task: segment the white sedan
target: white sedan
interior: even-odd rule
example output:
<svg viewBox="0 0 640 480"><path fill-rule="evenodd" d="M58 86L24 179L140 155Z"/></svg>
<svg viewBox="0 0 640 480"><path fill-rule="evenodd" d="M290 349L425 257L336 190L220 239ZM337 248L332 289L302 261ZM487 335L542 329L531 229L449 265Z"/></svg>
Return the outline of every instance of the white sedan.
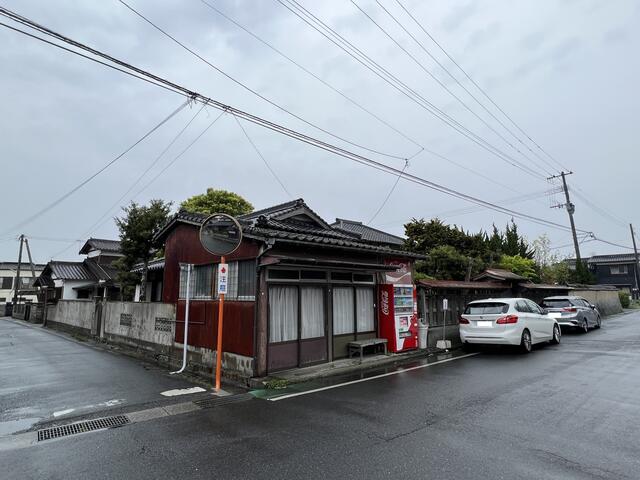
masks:
<svg viewBox="0 0 640 480"><path fill-rule="evenodd" d="M470 344L486 344L519 346L523 352L527 353L531 351L532 345L543 342L560 343L561 331L556 319L546 314L544 310L533 301L522 298L502 298L473 301L468 304L459 320L459 330L462 343L466 346Z"/></svg>

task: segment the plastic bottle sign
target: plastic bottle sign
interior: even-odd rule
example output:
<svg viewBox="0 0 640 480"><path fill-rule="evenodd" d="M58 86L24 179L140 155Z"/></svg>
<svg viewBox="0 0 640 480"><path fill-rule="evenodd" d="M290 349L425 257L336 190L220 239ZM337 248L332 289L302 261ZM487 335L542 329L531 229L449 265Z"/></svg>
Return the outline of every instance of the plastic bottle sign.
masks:
<svg viewBox="0 0 640 480"><path fill-rule="evenodd" d="M228 264L218 264L217 288L218 294L227 294L228 276Z"/></svg>
<svg viewBox="0 0 640 480"><path fill-rule="evenodd" d="M446 299L443 299L442 307L444 311L448 310L448 299L444 298Z"/></svg>

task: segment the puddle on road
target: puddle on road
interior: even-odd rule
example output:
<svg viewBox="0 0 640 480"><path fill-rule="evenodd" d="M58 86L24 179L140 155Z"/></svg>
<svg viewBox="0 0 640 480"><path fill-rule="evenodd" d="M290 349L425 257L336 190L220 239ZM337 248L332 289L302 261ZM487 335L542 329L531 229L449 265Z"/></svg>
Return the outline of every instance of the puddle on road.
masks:
<svg viewBox="0 0 640 480"><path fill-rule="evenodd" d="M0 436L9 435L16 432L28 429L43 419L34 417L32 418L26 418L15 420L0 422Z"/></svg>

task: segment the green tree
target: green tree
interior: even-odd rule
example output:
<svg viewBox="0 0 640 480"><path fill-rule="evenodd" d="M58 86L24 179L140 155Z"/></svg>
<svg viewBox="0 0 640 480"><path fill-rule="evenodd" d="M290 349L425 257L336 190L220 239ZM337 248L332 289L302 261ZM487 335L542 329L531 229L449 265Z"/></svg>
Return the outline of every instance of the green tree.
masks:
<svg viewBox="0 0 640 480"><path fill-rule="evenodd" d="M148 263L154 257L153 246L153 238L163 225L167 222L172 203L157 199L150 201L149 205L140 205L132 201L128 207L123 207L124 215L120 218L115 219L120 232L121 251L124 256L115 263L118 270L118 280L121 284L123 296L130 297L137 282L141 280L140 297L141 301L146 299L146 287ZM132 267L141 262L143 266L141 277L131 272Z"/></svg>
<svg viewBox="0 0 640 480"><path fill-rule="evenodd" d="M449 245L441 245L430 250L427 260L417 262L415 267L417 272L432 278L439 279L464 280L468 272L469 266L473 267L477 262L459 252L453 247Z"/></svg>
<svg viewBox="0 0 640 480"><path fill-rule="evenodd" d="M180 207L188 211L206 214L223 213L234 216L250 213L254 210L253 206L246 200L238 194L224 190L208 188L206 193L192 196L180 204Z"/></svg>
<svg viewBox="0 0 640 480"><path fill-rule="evenodd" d="M526 278L530 280L539 280L535 267L536 265L534 260L517 255L503 255L500 260L499 267Z"/></svg>

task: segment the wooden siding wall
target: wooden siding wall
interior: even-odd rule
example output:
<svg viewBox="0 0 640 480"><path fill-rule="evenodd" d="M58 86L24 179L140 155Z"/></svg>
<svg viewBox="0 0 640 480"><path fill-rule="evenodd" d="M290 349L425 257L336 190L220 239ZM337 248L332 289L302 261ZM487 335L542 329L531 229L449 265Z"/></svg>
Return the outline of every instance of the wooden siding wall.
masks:
<svg viewBox="0 0 640 480"><path fill-rule="evenodd" d="M165 261L163 295L163 302L177 304L176 327L176 341L183 343L185 304L184 300L178 300L179 288L180 263L190 263L197 265L219 263L220 257L209 254L199 243L199 227L188 225L178 225L165 241ZM255 301L225 301L225 311L223 345L224 351L253 357L254 347L254 323ZM192 300L190 310L188 344L194 346L215 349L217 338L217 323L218 301L210 300ZM259 253L261 245L251 240L244 240L236 252L226 257L227 261L254 259Z"/></svg>

